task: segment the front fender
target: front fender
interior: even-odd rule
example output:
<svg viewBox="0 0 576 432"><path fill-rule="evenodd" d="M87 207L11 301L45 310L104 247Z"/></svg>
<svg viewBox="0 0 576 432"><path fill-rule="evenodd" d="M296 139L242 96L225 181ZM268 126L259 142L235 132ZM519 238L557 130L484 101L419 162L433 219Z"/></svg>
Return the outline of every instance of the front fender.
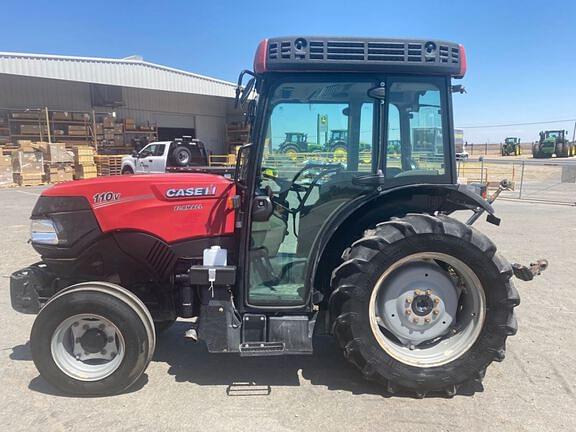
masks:
<svg viewBox="0 0 576 432"><path fill-rule="evenodd" d="M125 167L130 167L135 174L136 172L136 166L135 162L133 158L128 158L130 159L123 159L122 162L121 166L121 170L124 170Z"/></svg>

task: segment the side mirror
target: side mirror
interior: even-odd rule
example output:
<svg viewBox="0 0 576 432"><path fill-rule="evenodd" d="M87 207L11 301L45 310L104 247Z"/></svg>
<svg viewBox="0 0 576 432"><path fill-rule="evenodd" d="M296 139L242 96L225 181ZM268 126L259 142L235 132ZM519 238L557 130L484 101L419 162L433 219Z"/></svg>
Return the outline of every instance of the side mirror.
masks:
<svg viewBox="0 0 576 432"><path fill-rule="evenodd" d="M138 158L138 152L135 150L133 150L131 156L135 158Z"/></svg>
<svg viewBox="0 0 576 432"><path fill-rule="evenodd" d="M269 196L255 196L253 201L252 208L252 220L256 222L264 222L268 221L273 213L273 204Z"/></svg>

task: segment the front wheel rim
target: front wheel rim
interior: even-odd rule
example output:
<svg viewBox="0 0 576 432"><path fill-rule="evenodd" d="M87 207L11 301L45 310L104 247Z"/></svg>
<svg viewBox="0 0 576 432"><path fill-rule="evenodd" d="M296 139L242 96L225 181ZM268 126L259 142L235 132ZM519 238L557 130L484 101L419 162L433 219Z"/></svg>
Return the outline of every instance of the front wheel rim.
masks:
<svg viewBox="0 0 576 432"><path fill-rule="evenodd" d="M433 252L424 252L408 256L400 260L386 270L377 281L370 299L369 312L371 330L381 348L397 361L411 366L423 368L441 366L462 357L476 343L484 324L486 313L486 302L484 289L475 272L465 263L450 255ZM389 285L412 266L412 273L420 267L426 276L419 279L408 276L408 280L413 279L405 288ZM458 308L454 309L454 299L446 285L446 279L441 276L442 271L455 282L453 286L456 294ZM434 337L429 340L415 340L413 334L424 334L431 329L442 330L441 334L429 333ZM432 276L432 272L437 272L437 281L444 281L443 285L437 283L426 286L428 276ZM419 294L421 299L421 309L412 303ZM443 317L450 317L450 311L453 316L451 321ZM390 291L397 293L390 298Z"/></svg>
<svg viewBox="0 0 576 432"><path fill-rule="evenodd" d="M79 314L68 318L58 325L51 338L51 355L57 367L66 375L76 380L90 382L102 380L115 372L120 366L124 358L126 349L123 335L111 321L101 316L93 314Z"/></svg>

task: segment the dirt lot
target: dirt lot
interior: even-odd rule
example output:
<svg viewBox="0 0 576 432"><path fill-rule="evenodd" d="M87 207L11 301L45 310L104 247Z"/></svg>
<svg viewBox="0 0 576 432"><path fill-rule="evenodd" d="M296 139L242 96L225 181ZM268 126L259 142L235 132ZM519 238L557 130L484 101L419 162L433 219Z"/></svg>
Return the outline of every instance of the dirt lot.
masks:
<svg viewBox="0 0 576 432"><path fill-rule="evenodd" d="M576 242L575 207L499 201L496 207L504 223L498 228L479 221L478 227L492 237L509 259L525 262L538 257L548 257L551 263L549 271L532 283L517 282L523 301L518 308L519 334L509 340L506 360L489 368L483 388L476 388L476 394L461 394L451 399L436 397L419 400L387 395L376 386L363 382L358 373L347 365L329 337L316 340L316 353L310 357L241 358L231 355L209 355L201 344L190 343L181 336L185 324L177 325L161 338L146 377L129 393L113 397L93 399L70 398L57 394L40 378L30 358L28 337L33 317L19 314L11 310L8 290L10 273L34 261L38 257L26 242L28 238L28 217L40 189L0 189L0 224L4 228L0 248L3 252L0 266L0 428L7 431L52 430L153 430L157 431L194 430L257 430L290 431L294 430L439 431L555 431L576 429L576 333L572 330L576 316L576 297L573 291Z"/></svg>

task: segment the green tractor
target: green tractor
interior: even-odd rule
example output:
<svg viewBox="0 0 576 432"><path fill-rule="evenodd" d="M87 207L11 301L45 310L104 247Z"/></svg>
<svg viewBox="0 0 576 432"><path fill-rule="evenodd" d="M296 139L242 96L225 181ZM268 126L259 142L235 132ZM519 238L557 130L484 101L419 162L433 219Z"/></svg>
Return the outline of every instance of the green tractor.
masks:
<svg viewBox="0 0 576 432"><path fill-rule="evenodd" d="M307 134L300 132L286 132L284 142L280 146L280 152L285 154L292 159L296 158L298 153L308 152Z"/></svg>
<svg viewBox="0 0 576 432"><path fill-rule="evenodd" d="M333 152L335 160L346 160L347 155L348 141L348 129L335 129L330 131L330 137L326 145L326 152Z"/></svg>
<svg viewBox="0 0 576 432"><path fill-rule="evenodd" d="M555 130L553 131L548 131L540 132L540 138L538 142L534 144L532 152L534 158L551 158L554 154L558 157L570 157L575 155L576 151L574 145L569 142L567 138L567 131L561 130Z"/></svg>
<svg viewBox="0 0 576 432"><path fill-rule="evenodd" d="M511 155L517 156L521 155L521 149L520 138L516 137L507 137L501 145L501 155L504 156L513 156Z"/></svg>

